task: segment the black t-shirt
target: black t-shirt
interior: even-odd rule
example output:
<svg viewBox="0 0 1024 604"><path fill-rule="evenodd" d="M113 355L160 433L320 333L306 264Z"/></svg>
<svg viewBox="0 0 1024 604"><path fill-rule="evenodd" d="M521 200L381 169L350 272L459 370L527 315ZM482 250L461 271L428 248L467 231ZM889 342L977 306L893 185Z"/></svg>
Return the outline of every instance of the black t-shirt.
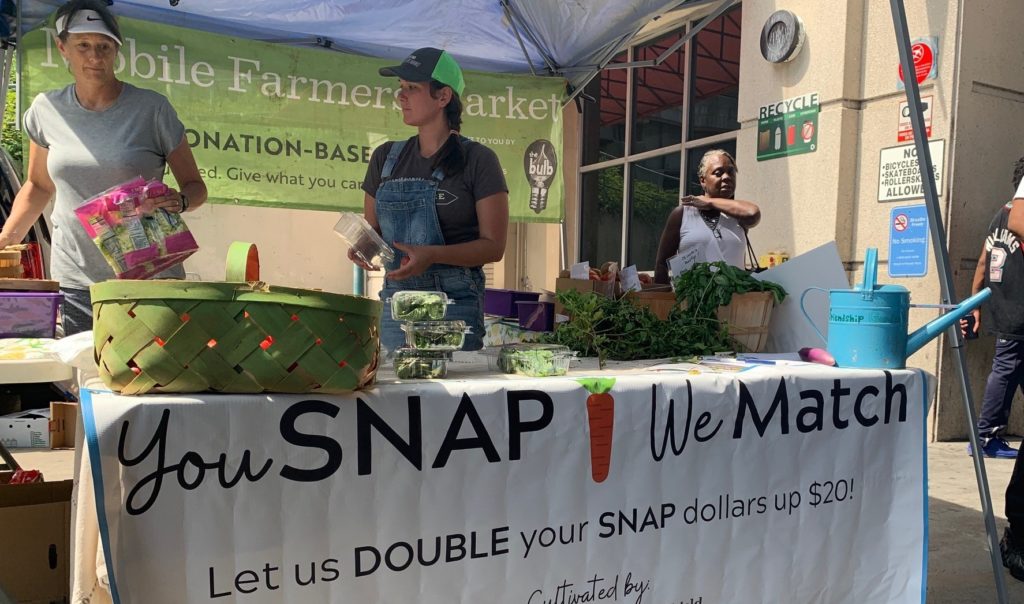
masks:
<svg viewBox="0 0 1024 604"><path fill-rule="evenodd" d="M464 139L463 143L466 157L466 165L462 172L447 176L438 187L436 199L436 208L445 244L457 244L479 239L479 227L475 205L477 201L498 193L508 191L503 171L495 153L485 145ZM429 179L433 172L434 157L421 157L417 135L407 141L389 178L418 178ZM381 182L381 173L388 154L393 143L389 141L376 148L372 155L362 187L365 192L374 197Z"/></svg>
<svg viewBox="0 0 1024 604"><path fill-rule="evenodd" d="M993 291L987 302L992 315L989 323L991 332L999 338L1024 340L1024 252L1021 248L1021 241L1008 227L1009 214L1013 201L1000 208L991 223L985 245L987 256L985 275L985 285Z"/></svg>

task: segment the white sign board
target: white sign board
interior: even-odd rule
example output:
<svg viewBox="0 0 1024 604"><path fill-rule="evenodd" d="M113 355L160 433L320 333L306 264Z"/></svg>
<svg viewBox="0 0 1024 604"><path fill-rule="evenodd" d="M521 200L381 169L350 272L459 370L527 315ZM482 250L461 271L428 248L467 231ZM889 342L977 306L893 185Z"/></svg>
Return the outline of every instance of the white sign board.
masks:
<svg viewBox="0 0 1024 604"><path fill-rule="evenodd" d="M878 187L878 201L883 202L922 198L924 195L915 144L910 144L881 149L880 153ZM932 159L937 193L942 196L943 175L945 160L945 140L929 141L929 147Z"/></svg>
<svg viewBox="0 0 1024 604"><path fill-rule="evenodd" d="M789 294L772 312L766 350L773 352L790 352L805 347L826 348L829 314L829 289L849 289L850 285L836 243L831 241L762 272L752 274L754 279L779 283Z"/></svg>
<svg viewBox="0 0 1024 604"><path fill-rule="evenodd" d="M114 603L454 603L531 604L580 602L654 604L746 602L921 603L927 546L924 430L930 380L919 370L849 370L805 365L790 367L759 366L731 375L640 372L592 377L458 379L382 385L346 396L303 395L83 396L83 413L96 506Z"/></svg>

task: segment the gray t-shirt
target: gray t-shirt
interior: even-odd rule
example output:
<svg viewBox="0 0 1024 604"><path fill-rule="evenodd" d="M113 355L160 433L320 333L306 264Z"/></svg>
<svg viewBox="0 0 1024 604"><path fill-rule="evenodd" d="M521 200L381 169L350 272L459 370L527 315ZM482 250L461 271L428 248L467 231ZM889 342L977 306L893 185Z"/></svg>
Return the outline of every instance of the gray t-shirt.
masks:
<svg viewBox="0 0 1024 604"><path fill-rule="evenodd" d="M479 225L476 212L477 201L498 193L509 191L497 155L489 148L479 143L463 140L466 157L465 169L460 173L447 176L437 189L436 204L438 218L446 244L455 244L473 241L479 238ZM413 136L405 145L389 178L431 178L434 156L423 158L419 150L418 136ZM381 172L393 142L387 142L376 148L372 155L362 187L365 192L374 197L381 182Z"/></svg>
<svg viewBox="0 0 1024 604"><path fill-rule="evenodd" d="M65 287L85 289L93 283L114 278L113 271L75 216L74 209L87 200L118 184L140 176L147 179L162 178L167 156L183 141L184 127L167 99L158 93L125 83L121 94L113 105L102 111L87 110L78 103L73 84L61 89L38 94L24 116L25 130L32 141L48 150L47 169L57 189L51 219L54 228L51 255L51 276ZM160 274L165 278L183 278L185 269L180 265Z"/></svg>

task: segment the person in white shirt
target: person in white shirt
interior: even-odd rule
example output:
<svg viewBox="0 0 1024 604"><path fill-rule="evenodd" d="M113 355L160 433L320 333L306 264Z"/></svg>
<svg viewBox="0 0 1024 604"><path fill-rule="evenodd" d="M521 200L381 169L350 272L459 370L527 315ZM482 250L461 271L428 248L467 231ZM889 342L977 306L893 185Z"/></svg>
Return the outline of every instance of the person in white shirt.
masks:
<svg viewBox="0 0 1024 604"><path fill-rule="evenodd" d="M704 191L703 195L682 197L679 204L670 214L660 240L656 261L654 281L658 283L669 283L668 259L678 254L692 256L692 262L708 262L721 261L742 268L747 250L747 231L757 225L761 216L759 206L753 202L734 199L737 170L734 159L726 150L716 149L707 152L702 158L698 170L699 181Z"/></svg>

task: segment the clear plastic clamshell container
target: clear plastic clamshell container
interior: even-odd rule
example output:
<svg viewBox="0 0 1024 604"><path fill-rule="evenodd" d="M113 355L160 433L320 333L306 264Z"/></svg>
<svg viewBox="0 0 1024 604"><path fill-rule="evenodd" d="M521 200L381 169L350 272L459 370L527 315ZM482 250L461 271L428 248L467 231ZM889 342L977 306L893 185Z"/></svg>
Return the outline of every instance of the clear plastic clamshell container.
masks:
<svg viewBox="0 0 1024 604"><path fill-rule="evenodd" d="M404 323L400 326L406 333L406 345L422 350L438 350L449 351L461 349L465 340L465 336L469 331L465 322L461 320L448 320L444 321L417 321Z"/></svg>
<svg viewBox="0 0 1024 604"><path fill-rule="evenodd" d="M407 347L401 347L395 350L393 361L396 377L400 379L423 379L442 378L446 377L448 363L452 358L452 351L418 349Z"/></svg>
<svg viewBox="0 0 1024 604"><path fill-rule="evenodd" d="M496 365L498 370L508 374L516 374L534 377L561 376L567 373L571 362L577 354L565 345L533 343L504 344L498 352Z"/></svg>
<svg viewBox="0 0 1024 604"><path fill-rule="evenodd" d="M384 242L380 236L366 220L358 214L344 211L333 229L347 243L357 257L370 265L379 267L395 259L394 250Z"/></svg>
<svg viewBox="0 0 1024 604"><path fill-rule="evenodd" d="M406 290L397 292L390 299L392 316L395 320L408 321L438 321L444 318L449 300L445 292L433 291Z"/></svg>

